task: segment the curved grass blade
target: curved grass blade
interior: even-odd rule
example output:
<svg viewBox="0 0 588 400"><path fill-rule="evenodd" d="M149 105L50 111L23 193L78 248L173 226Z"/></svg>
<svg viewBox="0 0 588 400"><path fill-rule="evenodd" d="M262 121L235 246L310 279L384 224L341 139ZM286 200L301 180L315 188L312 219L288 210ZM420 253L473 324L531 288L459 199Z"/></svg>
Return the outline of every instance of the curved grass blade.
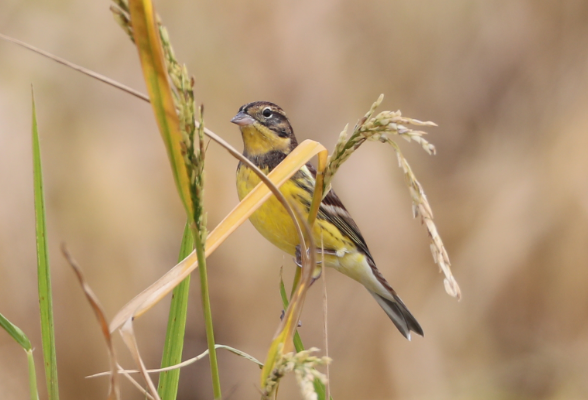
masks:
<svg viewBox="0 0 588 400"><path fill-rule="evenodd" d="M118 400L120 397L120 389L118 384L117 363L112 337L108 329L108 323L102 306L98 298L86 281L79 266L70 254L64 243L61 249L64 256L74 271L82 289L99 322L102 333L106 341L109 354L109 359L111 371L110 378L110 384L109 393L107 399L110 400Z"/></svg>
<svg viewBox="0 0 588 400"><path fill-rule="evenodd" d="M161 369L181 363L184 340L190 284L190 274L173 290L166 336L161 365ZM180 373L179 369L170 370L162 372L159 377L158 392L162 400L172 400L176 399L178 389ZM189 255L193 248L193 238L188 222L185 228L179 255L179 262Z"/></svg>
<svg viewBox="0 0 588 400"><path fill-rule="evenodd" d="M32 131L33 153L34 197L36 222L37 263L38 281L38 288L41 322L42 344L48 395L49 400L55 400L59 399L55 343L50 271L46 239L46 231L42 173L40 151L34 94L32 92Z"/></svg>
<svg viewBox="0 0 588 400"><path fill-rule="evenodd" d="M193 219L193 212L188 175L181 148L182 138L179 120L175 107L163 55L159 33L156 28L155 15L151 1L131 0L129 6L134 40L137 47L150 100L171 164L175 182L189 219Z"/></svg>
<svg viewBox="0 0 588 400"><path fill-rule="evenodd" d="M206 258L216 250L221 243L255 212L273 193L283 197L277 188L284 183L314 156L325 149L320 143L309 140L305 140L286 157L287 158L266 177L275 184L271 191L263 182L254 188L208 236L206 244ZM166 295L197 267L196 255L194 251L191 254L170 270L158 280L124 306L113 319L110 325L111 332L119 328L127 319L140 316L149 309Z"/></svg>
<svg viewBox="0 0 588 400"><path fill-rule="evenodd" d="M0 313L0 325L23 349L26 352L27 356L29 379L30 400L39 400L37 386L36 373L33 355L32 354L33 349L29 339L20 328L13 324Z"/></svg>

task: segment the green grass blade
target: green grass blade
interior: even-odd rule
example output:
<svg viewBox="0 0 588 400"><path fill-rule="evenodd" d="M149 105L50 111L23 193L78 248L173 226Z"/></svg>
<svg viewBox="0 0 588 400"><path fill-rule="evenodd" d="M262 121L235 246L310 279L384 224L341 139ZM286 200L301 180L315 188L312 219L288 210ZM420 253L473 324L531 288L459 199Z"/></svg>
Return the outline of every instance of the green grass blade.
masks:
<svg viewBox="0 0 588 400"><path fill-rule="evenodd" d="M317 400L326 400L326 389L324 384L319 379L315 379L313 383L315 391L317 395ZM280 294L282 299L284 310L288 309L289 302L284 283L282 279L280 279ZM297 352L303 351L305 349L299 334L296 330L293 340L295 348ZM332 400L332 396L329 398Z"/></svg>
<svg viewBox="0 0 588 400"><path fill-rule="evenodd" d="M168 324L164 348L162 357L161 368L163 368L175 365L181 362L186 322L190 281L190 274L173 291L169 315ZM158 392L162 400L175 400L177 396L179 381L180 369L166 371L160 374L158 388ZM179 255L179 261L185 258L193 250L193 238L188 224L186 224Z"/></svg>
<svg viewBox="0 0 588 400"><path fill-rule="evenodd" d="M32 346L28 338L20 328L13 324L0 313L0 325L25 351L33 349Z"/></svg>
<svg viewBox="0 0 588 400"><path fill-rule="evenodd" d="M32 346L28 338L20 328L13 324L0 313L0 326L23 348L27 354L29 378L30 398L32 400L38 400L38 394L35 366L32 351Z"/></svg>
<svg viewBox="0 0 588 400"><path fill-rule="evenodd" d="M34 197L36 221L37 261L38 279L38 289L41 320L41 328L43 353L48 395L49 400L59 400L54 328L52 301L51 282L46 237L46 231L42 174L37 122L34 95L32 95L32 132L33 154Z"/></svg>

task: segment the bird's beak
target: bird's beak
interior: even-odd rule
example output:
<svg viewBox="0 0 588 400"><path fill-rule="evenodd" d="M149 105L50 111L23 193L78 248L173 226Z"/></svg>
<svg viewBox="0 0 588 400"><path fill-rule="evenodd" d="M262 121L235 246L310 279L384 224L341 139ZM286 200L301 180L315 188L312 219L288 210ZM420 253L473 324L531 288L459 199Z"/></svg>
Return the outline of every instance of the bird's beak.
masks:
<svg viewBox="0 0 588 400"><path fill-rule="evenodd" d="M249 115L242 112L238 112L231 120L231 122L240 126L246 126L251 125L255 122L254 118Z"/></svg>

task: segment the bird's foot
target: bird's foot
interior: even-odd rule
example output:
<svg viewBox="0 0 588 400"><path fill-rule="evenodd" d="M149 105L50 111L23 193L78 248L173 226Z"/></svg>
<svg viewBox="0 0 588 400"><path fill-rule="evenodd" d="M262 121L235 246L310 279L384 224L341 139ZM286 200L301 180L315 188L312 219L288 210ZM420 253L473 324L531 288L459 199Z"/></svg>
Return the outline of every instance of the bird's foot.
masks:
<svg viewBox="0 0 588 400"><path fill-rule="evenodd" d="M283 310L281 311L280 320L282 321L285 315L285 311ZM301 320L299 320L297 326L300 327L302 326L302 324Z"/></svg>
<svg viewBox="0 0 588 400"><path fill-rule="evenodd" d="M302 255L300 249L300 245L297 245L295 249L295 256L294 261L295 263L298 267L302 267ZM337 255L336 251L327 249L318 249L317 247L316 252L317 258L321 256L322 255ZM317 265L321 265L323 260L319 260L315 262ZM308 248L306 252L307 253L307 257L311 256Z"/></svg>

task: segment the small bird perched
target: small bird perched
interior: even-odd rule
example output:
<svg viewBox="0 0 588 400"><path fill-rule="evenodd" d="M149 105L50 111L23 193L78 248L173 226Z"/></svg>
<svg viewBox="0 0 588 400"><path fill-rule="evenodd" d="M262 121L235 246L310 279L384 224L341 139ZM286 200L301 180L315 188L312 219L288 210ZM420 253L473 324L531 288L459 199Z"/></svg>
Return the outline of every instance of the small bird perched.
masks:
<svg viewBox="0 0 588 400"><path fill-rule="evenodd" d="M370 293L384 310L401 333L410 341L412 331L422 336L423 332L422 328L377 268L373 258L358 227L334 191L330 190L321 203L313 229L314 243L322 243L325 266L334 268L362 284ZM237 114L231 121L239 126L244 144L243 155L266 174L273 170L298 144L292 128L283 110L278 106L270 102L260 101L243 105ZM273 196L249 217L253 225L266 239L287 253L294 256L298 250L299 240L293 222L281 203ZM289 203L296 205L304 218L308 216L315 184L316 171L311 164L307 164L279 188ZM237 187L239 198L243 199L261 180L246 164L239 163L237 171Z"/></svg>

